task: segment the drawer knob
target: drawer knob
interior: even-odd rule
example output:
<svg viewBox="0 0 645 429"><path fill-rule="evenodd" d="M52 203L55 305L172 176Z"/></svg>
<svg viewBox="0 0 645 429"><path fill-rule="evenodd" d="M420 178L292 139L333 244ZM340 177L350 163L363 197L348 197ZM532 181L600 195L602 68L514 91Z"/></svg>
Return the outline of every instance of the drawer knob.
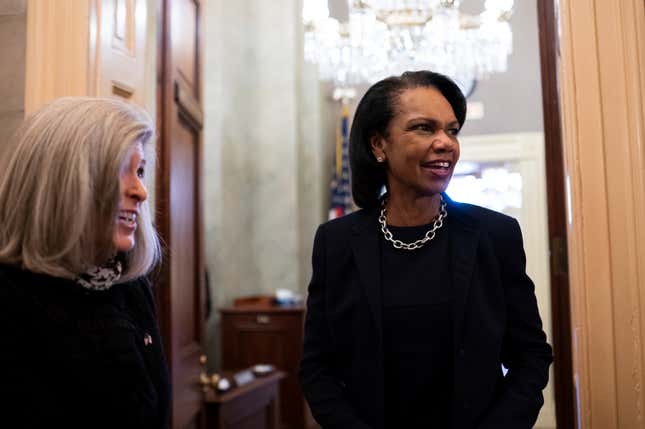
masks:
<svg viewBox="0 0 645 429"><path fill-rule="evenodd" d="M258 324L269 324L271 319L270 320L270 316L266 315L257 315L256 320Z"/></svg>

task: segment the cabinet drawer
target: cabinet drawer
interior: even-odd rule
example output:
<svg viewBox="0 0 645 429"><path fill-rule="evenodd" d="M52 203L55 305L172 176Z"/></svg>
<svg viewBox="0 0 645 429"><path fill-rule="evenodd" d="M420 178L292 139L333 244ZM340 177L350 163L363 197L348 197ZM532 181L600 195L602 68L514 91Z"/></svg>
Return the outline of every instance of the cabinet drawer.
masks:
<svg viewBox="0 0 645 429"><path fill-rule="evenodd" d="M256 313L232 314L224 314L221 319L222 325L229 324L233 326L246 327L282 327L301 326L301 316L296 314L283 314L268 312L258 312Z"/></svg>

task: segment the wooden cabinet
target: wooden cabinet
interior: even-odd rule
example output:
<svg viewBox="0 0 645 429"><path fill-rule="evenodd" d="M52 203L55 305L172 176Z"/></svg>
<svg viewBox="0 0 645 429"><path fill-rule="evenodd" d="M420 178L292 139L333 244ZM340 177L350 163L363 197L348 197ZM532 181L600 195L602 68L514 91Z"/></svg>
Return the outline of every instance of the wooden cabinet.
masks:
<svg viewBox="0 0 645 429"><path fill-rule="evenodd" d="M221 365L223 370L237 370L262 363L271 364L285 373L285 378L281 381L280 388L281 428L286 429L304 429L311 426L312 421L304 400L297 376L302 347L304 320L304 307L263 307L253 306L221 309L221 338L222 358Z"/></svg>
<svg viewBox="0 0 645 429"><path fill-rule="evenodd" d="M236 387L227 392L216 392L210 389L205 392L206 429L279 429L278 382L284 378L284 374L278 371L263 377L258 378L250 383L240 387ZM225 377L232 374L222 373Z"/></svg>

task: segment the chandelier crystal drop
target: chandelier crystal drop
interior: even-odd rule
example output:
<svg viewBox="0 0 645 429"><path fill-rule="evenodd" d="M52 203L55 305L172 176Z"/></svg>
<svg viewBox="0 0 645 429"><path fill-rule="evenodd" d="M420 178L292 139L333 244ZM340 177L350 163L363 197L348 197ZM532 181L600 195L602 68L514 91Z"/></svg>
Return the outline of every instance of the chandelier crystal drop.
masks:
<svg viewBox="0 0 645 429"><path fill-rule="evenodd" d="M320 79L331 81L338 87L349 87L362 84L370 84L386 76L400 74L406 70L427 69L443 73L464 84L476 79L480 80L507 70L507 58L512 52L512 34L509 21L513 10L513 0L484 0L484 10L478 15L468 15L460 11L460 0L348 0L349 18L347 22L341 22L329 16L327 0L304 0L303 19L305 32L304 49L305 61L317 64Z"/></svg>

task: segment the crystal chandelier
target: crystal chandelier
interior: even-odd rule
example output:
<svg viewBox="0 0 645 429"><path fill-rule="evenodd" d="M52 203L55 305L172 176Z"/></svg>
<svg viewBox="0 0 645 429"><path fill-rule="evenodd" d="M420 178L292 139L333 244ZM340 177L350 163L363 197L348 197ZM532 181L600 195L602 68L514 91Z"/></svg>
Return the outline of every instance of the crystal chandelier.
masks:
<svg viewBox="0 0 645 429"><path fill-rule="evenodd" d="M345 88L360 84L372 83L384 77L401 73L406 70L428 69L446 74L463 84L486 78L493 73L507 71L507 57L512 53L512 34L509 22L513 7L513 0L485 0L484 11L477 15L468 15L459 10L461 0L348 0L349 18L347 22L342 22L330 17L326 0L304 0L303 19L305 29L304 51L305 61L318 64L320 79L332 81L336 87Z"/></svg>

